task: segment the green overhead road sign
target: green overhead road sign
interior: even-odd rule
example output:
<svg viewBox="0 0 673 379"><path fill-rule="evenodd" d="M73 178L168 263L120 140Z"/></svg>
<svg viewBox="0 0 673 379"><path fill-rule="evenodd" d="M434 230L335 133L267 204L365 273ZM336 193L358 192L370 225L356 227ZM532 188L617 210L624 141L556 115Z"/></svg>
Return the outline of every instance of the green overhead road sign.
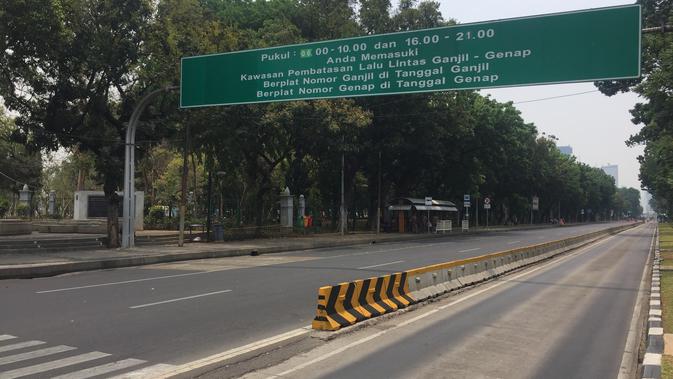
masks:
<svg viewBox="0 0 673 379"><path fill-rule="evenodd" d="M362 96L574 82L614 79L637 78L640 73L641 10L639 4L580 11L378 35L201 56L183 58L181 74L181 108L295 100Z"/></svg>

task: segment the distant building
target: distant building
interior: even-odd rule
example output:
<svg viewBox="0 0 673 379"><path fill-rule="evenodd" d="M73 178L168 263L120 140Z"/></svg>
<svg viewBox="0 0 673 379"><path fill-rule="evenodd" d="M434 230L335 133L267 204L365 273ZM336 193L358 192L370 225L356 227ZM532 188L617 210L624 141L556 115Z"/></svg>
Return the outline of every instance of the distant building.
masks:
<svg viewBox="0 0 673 379"><path fill-rule="evenodd" d="M559 146L558 148L561 153L565 155L572 156L573 154L573 150L571 146Z"/></svg>
<svg viewBox="0 0 673 379"><path fill-rule="evenodd" d="M600 168L607 174L613 177L615 181L615 185L619 188L618 173L618 165L612 165L608 164L607 166L604 166Z"/></svg>

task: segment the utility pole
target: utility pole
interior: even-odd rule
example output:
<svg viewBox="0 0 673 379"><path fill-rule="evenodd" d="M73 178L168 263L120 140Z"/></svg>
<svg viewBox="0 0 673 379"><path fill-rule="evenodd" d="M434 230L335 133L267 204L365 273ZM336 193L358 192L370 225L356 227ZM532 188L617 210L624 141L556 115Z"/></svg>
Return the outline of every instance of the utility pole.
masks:
<svg viewBox="0 0 673 379"><path fill-rule="evenodd" d="M190 145L190 140L189 125L186 125L185 130L185 142L183 152L183 165L181 183L181 197L180 204L179 227L179 235L178 246L182 247L184 245L185 217L186 212L187 192L188 161L188 152Z"/></svg>
<svg viewBox="0 0 673 379"><path fill-rule="evenodd" d="M345 235L345 225L346 221L345 212L345 196L344 194L345 190L344 181L345 161L345 146L343 146L345 141L345 136L342 140L342 147L344 150L342 150L341 165L341 194L340 217L340 233L342 236Z"/></svg>
<svg viewBox="0 0 673 379"><path fill-rule="evenodd" d="M212 241L211 237L212 215L212 167L208 171L208 184L207 215L206 227L207 229L207 241L210 242ZM212 160L210 164L212 165Z"/></svg>
<svg viewBox="0 0 673 379"><path fill-rule="evenodd" d="M376 232L377 236L380 232L380 228L381 210L381 187L382 179L381 181L382 176L381 167L382 167L381 160L381 151L379 151L378 156L378 194L377 209Z"/></svg>

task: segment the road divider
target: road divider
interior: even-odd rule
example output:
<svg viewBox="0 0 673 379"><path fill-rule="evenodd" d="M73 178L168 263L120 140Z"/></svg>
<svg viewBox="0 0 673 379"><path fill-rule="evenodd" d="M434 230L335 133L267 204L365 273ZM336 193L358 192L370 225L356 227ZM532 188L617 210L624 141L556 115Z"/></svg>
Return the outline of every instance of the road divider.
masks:
<svg viewBox="0 0 673 379"><path fill-rule="evenodd" d="M334 331L353 324L407 307L412 304L441 295L456 289L484 281L580 247L608 235L615 234L639 225L635 223L611 228L574 237L489 254L470 258L422 267L388 275L338 284L319 288L316 315L311 326L317 330Z"/></svg>

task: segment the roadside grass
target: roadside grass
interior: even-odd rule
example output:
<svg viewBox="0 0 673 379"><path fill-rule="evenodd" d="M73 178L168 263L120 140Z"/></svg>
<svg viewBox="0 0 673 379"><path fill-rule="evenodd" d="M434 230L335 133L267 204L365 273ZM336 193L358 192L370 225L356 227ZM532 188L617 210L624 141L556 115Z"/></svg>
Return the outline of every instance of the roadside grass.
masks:
<svg viewBox="0 0 673 379"><path fill-rule="evenodd" d="M661 257L661 266L664 267L672 267L673 265L673 251L669 251L671 252L662 252L660 253Z"/></svg>
<svg viewBox="0 0 673 379"><path fill-rule="evenodd" d="M662 314L664 333L673 333L673 271L665 271L661 270L661 294L662 310Z"/></svg>
<svg viewBox="0 0 673 379"><path fill-rule="evenodd" d="M673 332L673 271L661 270L661 285L662 317L664 333L669 333ZM661 266L673 266L673 225L669 224L659 224L659 240L661 252ZM673 356L662 355L662 370L661 377L664 379L673 379Z"/></svg>
<svg viewBox="0 0 673 379"><path fill-rule="evenodd" d="M663 355L662 358L662 376L661 374L662 379L673 379L673 356Z"/></svg>
<svg viewBox="0 0 673 379"><path fill-rule="evenodd" d="M669 251L673 251L673 224L668 223L666 224L659 224L659 238L660 248L662 252Z"/></svg>

